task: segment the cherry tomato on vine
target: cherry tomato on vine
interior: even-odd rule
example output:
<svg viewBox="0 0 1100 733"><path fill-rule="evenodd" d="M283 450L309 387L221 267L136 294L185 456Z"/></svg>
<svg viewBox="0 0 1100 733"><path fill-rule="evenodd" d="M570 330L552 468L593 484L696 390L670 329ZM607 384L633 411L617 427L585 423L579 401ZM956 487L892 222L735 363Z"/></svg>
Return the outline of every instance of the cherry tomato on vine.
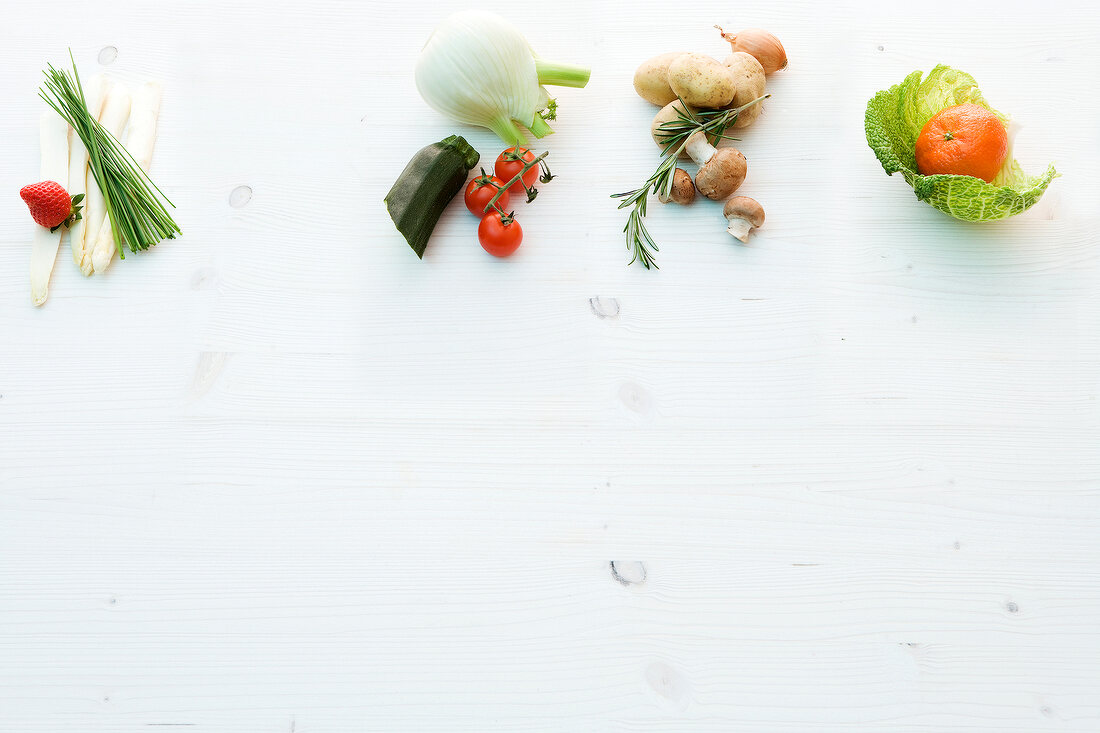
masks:
<svg viewBox="0 0 1100 733"><path fill-rule="evenodd" d="M486 215L485 208L491 200L503 186L505 182L497 177L486 174L482 171L481 175L477 176L468 183L464 195L464 202L469 211L480 218ZM505 191L494 205L506 211L511 193Z"/></svg>
<svg viewBox="0 0 1100 733"><path fill-rule="evenodd" d="M521 226L509 215L503 215L496 211L492 211L481 219L478 229L478 235L481 245L485 251L496 257L507 257L514 253L521 244L523 235Z"/></svg>
<svg viewBox="0 0 1100 733"><path fill-rule="evenodd" d="M496 160L494 167L495 175L505 183L519 174L525 164L536 158L533 152L526 148L513 146L503 151ZM539 165L534 165L523 176L521 180L512 185L509 190L510 194L524 195L524 183L528 189L535 184L539 176Z"/></svg>

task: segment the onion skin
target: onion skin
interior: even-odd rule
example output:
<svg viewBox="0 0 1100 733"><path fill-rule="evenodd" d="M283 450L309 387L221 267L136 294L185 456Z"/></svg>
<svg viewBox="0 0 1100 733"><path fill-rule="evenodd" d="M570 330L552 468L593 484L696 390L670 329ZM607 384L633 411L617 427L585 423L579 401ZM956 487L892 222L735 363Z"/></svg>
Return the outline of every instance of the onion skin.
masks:
<svg viewBox="0 0 1100 733"><path fill-rule="evenodd" d="M720 26L715 26L730 44L733 52L745 52L756 58L764 68L765 74L769 75L775 72L786 68L788 63L785 50L780 41L772 34L761 29L754 28L746 29L734 34L724 32Z"/></svg>

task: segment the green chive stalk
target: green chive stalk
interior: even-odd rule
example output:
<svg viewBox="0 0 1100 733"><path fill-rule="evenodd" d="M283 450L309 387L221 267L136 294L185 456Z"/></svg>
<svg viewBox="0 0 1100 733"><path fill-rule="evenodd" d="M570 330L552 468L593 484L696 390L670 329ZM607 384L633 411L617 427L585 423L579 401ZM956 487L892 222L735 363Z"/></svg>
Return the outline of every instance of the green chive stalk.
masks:
<svg viewBox="0 0 1100 733"><path fill-rule="evenodd" d="M71 126L88 150L90 167L96 183L103 194L119 257L124 260L123 243L127 244L132 252L147 249L165 239L173 239L182 232L165 207L174 205L149 177L125 147L105 129L88 110L87 103L76 66L70 49L70 59L73 64L72 74L49 65L44 72L46 80L38 95Z"/></svg>

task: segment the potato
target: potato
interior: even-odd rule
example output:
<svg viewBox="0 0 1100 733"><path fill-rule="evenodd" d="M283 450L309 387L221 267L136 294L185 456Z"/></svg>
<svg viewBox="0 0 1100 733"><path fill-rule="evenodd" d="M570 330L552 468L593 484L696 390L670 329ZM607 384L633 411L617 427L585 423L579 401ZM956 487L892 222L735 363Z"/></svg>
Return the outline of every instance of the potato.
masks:
<svg viewBox="0 0 1100 733"><path fill-rule="evenodd" d="M766 84L764 68L756 58L746 52L736 52L727 57L724 63L731 73L735 86L735 92L729 108L738 107L748 103L764 94ZM762 103L757 103L740 114L732 127L737 128L744 128L750 125L759 117L763 110Z"/></svg>
<svg viewBox="0 0 1100 733"><path fill-rule="evenodd" d="M668 69L673 60L684 54L680 52L672 52L653 57L642 63L635 72L633 82L635 90L642 98L651 103L663 107L676 99L676 95L672 90L668 81Z"/></svg>
<svg viewBox="0 0 1100 733"><path fill-rule="evenodd" d="M691 106L709 109L716 109L724 107L732 101L735 89L733 76L727 67L711 57L701 54L684 54L673 60L669 67L668 80L672 91Z"/></svg>
<svg viewBox="0 0 1100 733"><path fill-rule="evenodd" d="M679 111L683 110L684 108L680 100L675 100L662 108L654 118L651 127L651 135L655 143L664 150L660 128L663 123L675 121L679 119ZM679 157L684 158L688 157L686 151L682 151Z"/></svg>

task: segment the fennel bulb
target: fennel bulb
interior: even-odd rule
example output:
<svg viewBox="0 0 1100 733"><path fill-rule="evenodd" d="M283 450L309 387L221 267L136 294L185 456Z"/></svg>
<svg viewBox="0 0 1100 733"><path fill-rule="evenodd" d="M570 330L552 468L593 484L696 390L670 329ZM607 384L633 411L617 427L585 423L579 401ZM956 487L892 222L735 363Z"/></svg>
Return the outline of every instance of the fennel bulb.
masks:
<svg viewBox="0 0 1100 733"><path fill-rule="evenodd" d="M450 16L433 31L420 55L415 72L416 85L421 95L432 108L455 120L488 128L510 145L527 143L519 125L525 126L535 137L540 138L553 132L546 119L553 119L556 105L541 84L576 87L585 87L591 71L581 67L547 62L537 57L521 33L499 16L484 11L463 11Z"/></svg>

